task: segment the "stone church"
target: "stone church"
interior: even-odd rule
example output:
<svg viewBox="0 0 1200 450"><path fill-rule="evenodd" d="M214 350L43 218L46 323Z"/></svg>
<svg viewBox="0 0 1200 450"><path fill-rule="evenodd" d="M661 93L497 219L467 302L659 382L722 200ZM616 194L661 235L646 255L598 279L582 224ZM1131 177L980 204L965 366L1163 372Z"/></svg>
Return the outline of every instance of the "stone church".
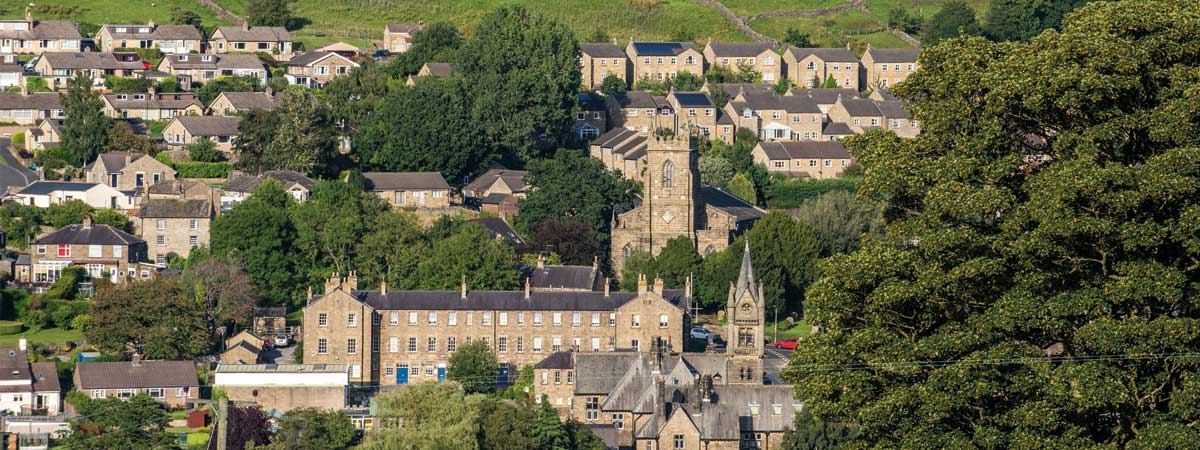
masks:
<svg viewBox="0 0 1200 450"><path fill-rule="evenodd" d="M630 210L614 214L611 234L612 238L611 255L615 274L620 274L625 261L634 251L641 251L658 255L669 239L685 235L703 256L726 248L736 235L746 230L756 220L764 216L766 212L716 187L701 186L697 165L696 138L690 136L647 136L647 146L640 176L635 177L643 186L642 204Z"/></svg>

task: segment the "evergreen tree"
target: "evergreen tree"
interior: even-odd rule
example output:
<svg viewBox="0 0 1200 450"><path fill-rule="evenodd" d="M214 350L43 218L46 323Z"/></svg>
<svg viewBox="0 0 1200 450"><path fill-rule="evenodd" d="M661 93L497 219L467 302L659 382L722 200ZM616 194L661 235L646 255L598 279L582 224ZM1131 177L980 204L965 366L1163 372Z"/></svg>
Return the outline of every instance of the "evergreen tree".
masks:
<svg viewBox="0 0 1200 450"><path fill-rule="evenodd" d="M925 24L922 42L928 45L935 44L943 40L963 35L972 36L981 34L982 30L976 17L976 12L962 0L950 0L944 4L942 9Z"/></svg>
<svg viewBox="0 0 1200 450"><path fill-rule="evenodd" d="M570 450L570 439L557 414L550 406L549 400L543 397L537 416L531 426L530 436L537 450Z"/></svg>
<svg viewBox="0 0 1200 450"><path fill-rule="evenodd" d="M65 118L61 127L61 149L69 164L76 167L81 167L95 160L108 141L108 137L111 121L103 112L103 103L98 92L92 88L92 78L80 71L68 81L67 91L60 96Z"/></svg>
<svg viewBox="0 0 1200 450"><path fill-rule="evenodd" d="M273 26L282 27L287 26L291 18L291 12L287 0L248 0L245 6L248 23L253 26Z"/></svg>

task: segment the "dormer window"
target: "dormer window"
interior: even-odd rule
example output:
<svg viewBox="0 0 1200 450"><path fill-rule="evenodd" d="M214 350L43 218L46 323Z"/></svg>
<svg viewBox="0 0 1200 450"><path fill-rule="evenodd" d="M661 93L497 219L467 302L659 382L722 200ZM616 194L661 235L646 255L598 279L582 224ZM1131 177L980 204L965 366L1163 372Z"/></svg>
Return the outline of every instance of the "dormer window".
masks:
<svg viewBox="0 0 1200 450"><path fill-rule="evenodd" d="M140 34L141 33L149 33L150 31L150 29L146 27L143 27L139 29Z"/></svg>
<svg viewBox="0 0 1200 450"><path fill-rule="evenodd" d="M141 94L135 94L133 97L134 100L143 100L145 99L145 95Z"/></svg>
<svg viewBox="0 0 1200 450"><path fill-rule="evenodd" d="M188 55L179 55L179 61L184 62L188 61Z"/></svg>
<svg viewBox="0 0 1200 450"><path fill-rule="evenodd" d="M753 115L753 113L751 109L745 109L743 112L743 117L746 118L751 118Z"/></svg>
<svg viewBox="0 0 1200 450"><path fill-rule="evenodd" d="M116 98L119 100L125 100L129 97L125 94L117 94Z"/></svg>
<svg viewBox="0 0 1200 450"><path fill-rule="evenodd" d="M127 28L123 27L117 27L116 30L117 33L123 33L127 32Z"/></svg>
<svg viewBox="0 0 1200 450"><path fill-rule="evenodd" d="M207 62L213 61L212 60L212 55L202 55L202 61Z"/></svg>

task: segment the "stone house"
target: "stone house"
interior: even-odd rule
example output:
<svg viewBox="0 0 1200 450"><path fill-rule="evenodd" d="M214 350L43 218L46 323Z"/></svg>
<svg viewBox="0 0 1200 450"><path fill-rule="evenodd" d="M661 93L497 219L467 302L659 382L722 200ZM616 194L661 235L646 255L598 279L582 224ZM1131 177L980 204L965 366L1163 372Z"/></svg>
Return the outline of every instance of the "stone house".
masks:
<svg viewBox="0 0 1200 450"><path fill-rule="evenodd" d="M266 84L269 72L257 55L243 54L171 54L164 57L157 67L157 70L174 76L179 80L179 84L182 89L190 89L193 81L206 82L220 77L243 76L252 76L259 79L260 83Z"/></svg>
<svg viewBox="0 0 1200 450"><path fill-rule="evenodd" d="M109 152L102 154L92 163L84 167L86 182L103 184L121 191L130 191L155 185L160 182L174 180L177 172L173 169L152 157L141 153L127 152Z"/></svg>
<svg viewBox="0 0 1200 450"><path fill-rule="evenodd" d="M20 93L10 92L0 92L0 122L11 122L23 125L35 125L39 120L52 118L59 119L64 117L59 94L54 92L42 93L29 93L24 91Z"/></svg>
<svg viewBox="0 0 1200 450"><path fill-rule="evenodd" d="M293 44L291 35L284 27L262 26L251 26L244 24L240 26L219 26L209 38L209 51L217 54L236 53L264 53L272 55L278 61L288 61L293 55Z"/></svg>
<svg viewBox="0 0 1200 450"><path fill-rule="evenodd" d="M59 204L75 200L80 200L94 208L101 209L109 208L124 211L128 211L136 208L139 200L138 194L134 190L124 191L99 183L50 181L38 180L12 194L11 197L19 203L44 208L54 204Z"/></svg>
<svg viewBox="0 0 1200 450"><path fill-rule="evenodd" d="M724 249L732 240L766 212L714 187L701 187L697 164L696 139L690 135L649 138L643 165L635 175L643 187L643 199L651 199L629 210L615 213L611 229L611 246L613 267L623 267L626 259L635 251L646 252L656 256L670 239L680 236L688 237L700 254L705 255Z"/></svg>
<svg viewBox="0 0 1200 450"><path fill-rule="evenodd" d="M520 367L536 363L551 353L572 349L581 352L607 352L622 349L649 350L653 342L673 351L681 350L689 324L687 312L691 301L691 283L683 290L665 290L660 279L650 286L643 275L637 292L590 291L586 292L532 291L529 282L523 291L468 291L465 280L459 291L389 291L385 284L372 291L358 289L356 274L341 279L336 273L327 281L324 294L310 298L304 310L304 359L305 363L350 364L350 382L377 382L383 386L444 379L448 360L459 344L481 339L495 352L500 363L499 380L512 379Z"/></svg>
<svg viewBox="0 0 1200 450"><path fill-rule="evenodd" d="M236 170L229 172L226 182L222 188L221 199L221 210L225 211L249 197L262 182L268 179L278 182L286 192L299 202L306 201L311 191L316 185L316 181L298 172L288 170L266 171L260 174L247 174L241 171Z"/></svg>
<svg viewBox="0 0 1200 450"><path fill-rule="evenodd" d="M348 365L342 364L222 364L218 365L214 373L214 388L220 389L227 394L230 401L256 403L265 411L286 411L306 407L327 410L343 410L347 405L347 390L350 386Z"/></svg>
<svg viewBox="0 0 1200 450"><path fill-rule="evenodd" d="M411 46L413 35L424 28L423 22L419 22L415 24L387 24L385 27L383 41L383 49L393 53L402 53L408 51Z"/></svg>
<svg viewBox="0 0 1200 450"><path fill-rule="evenodd" d="M794 177L803 177L815 179L840 178L846 169L853 164L853 158L842 144L836 141L789 141L787 142L761 142L751 151L754 162L765 166L769 172Z"/></svg>
<svg viewBox="0 0 1200 450"><path fill-rule="evenodd" d="M672 130L679 135L685 135L691 133L710 138L717 125L717 117L719 112L707 94L700 92L687 92L673 91L665 98L675 112Z"/></svg>
<svg viewBox="0 0 1200 450"><path fill-rule="evenodd" d="M490 169L472 181L462 188L463 196L474 202L478 202L481 211L496 213L502 217L508 217L515 216L518 212L516 204L518 199L525 197L527 186L524 180L529 172L504 169Z"/></svg>
<svg viewBox="0 0 1200 450"><path fill-rule="evenodd" d="M839 141L845 138L856 134L847 124L839 122L826 122L826 123L822 131L822 139L830 141Z"/></svg>
<svg viewBox="0 0 1200 450"><path fill-rule="evenodd" d="M709 68L716 67L724 67L735 73L740 73L743 67L753 70L761 75L763 83L772 84L783 78L783 60L768 43L721 43L709 42L705 48L703 54Z"/></svg>
<svg viewBox="0 0 1200 450"><path fill-rule="evenodd" d="M233 150L236 139L240 134L238 126L242 120L242 116L177 116L163 130L163 139L169 147L185 147L195 143L202 139L207 139L216 144L216 148L226 154L229 159L236 159Z"/></svg>
<svg viewBox="0 0 1200 450"><path fill-rule="evenodd" d="M214 208L211 200L148 199L143 202L138 218L141 236L148 242L148 257L157 264L165 265L170 254L185 258L189 256L192 249L198 246L208 246L211 221L214 214Z"/></svg>
<svg viewBox="0 0 1200 450"><path fill-rule="evenodd" d="M786 95L807 96L815 102L822 113L827 114L840 97L851 98L859 98L859 93L856 89L842 88L793 88L788 91Z"/></svg>
<svg viewBox="0 0 1200 450"><path fill-rule="evenodd" d="M831 77L839 88L851 89L857 92L860 87L860 65L858 57L848 48L805 48L789 47L783 56L788 68L788 78L795 85L810 88L821 88Z"/></svg>
<svg viewBox="0 0 1200 450"><path fill-rule="evenodd" d="M296 56L287 62L287 69L286 78L289 84L300 85L310 88L320 88L336 77L346 75L353 69L359 67L358 63L338 53L330 52L313 51Z"/></svg>
<svg viewBox="0 0 1200 450"><path fill-rule="evenodd" d="M272 336L279 333L283 333L287 331L286 318L286 308L282 307L256 307L254 310L254 320L253 327L254 333L264 336Z"/></svg>
<svg viewBox="0 0 1200 450"><path fill-rule="evenodd" d="M626 48L626 52L632 63L631 83L635 83L644 78L657 81L664 81L675 76L679 72L689 72L702 79L704 68L704 57L692 42L641 42L631 41Z"/></svg>
<svg viewBox="0 0 1200 450"><path fill-rule="evenodd" d="M423 65L417 74L409 76L405 83L408 86L413 86L419 79L432 76L435 77L444 77L449 76L455 73L453 65L446 63L440 63L430 62Z"/></svg>
<svg viewBox="0 0 1200 450"><path fill-rule="evenodd" d="M885 118L876 101L869 99L840 97L830 110L828 115L830 121L844 123L856 134L861 133L868 129L875 129L883 126Z"/></svg>
<svg viewBox="0 0 1200 450"><path fill-rule="evenodd" d="M894 100L887 100L877 101L876 105L884 117L886 128L894 132L901 137L912 138L917 136L921 130L918 122L910 117L907 106L907 102L892 99Z"/></svg>
<svg viewBox="0 0 1200 450"><path fill-rule="evenodd" d="M52 90L65 90L69 81L79 72L93 79L93 87L101 90L104 86L105 77L112 76L130 78L136 77L145 72L147 68L136 53L64 52L44 53L37 57L35 62L31 63L34 72L47 81Z"/></svg>
<svg viewBox="0 0 1200 450"><path fill-rule="evenodd" d="M204 114L204 105L200 103L195 94L188 92L166 93L158 93L152 88L150 93L126 93L106 94L101 97L104 104L103 111L107 116L115 118L139 118L145 120L169 120L176 116L189 115L198 116Z"/></svg>
<svg viewBox="0 0 1200 450"><path fill-rule="evenodd" d="M648 134L660 128L672 129L674 125L674 109L665 97L655 96L646 91L629 91L620 93L615 93L607 97L610 121L612 127L622 127L639 131L643 134Z"/></svg>
<svg viewBox="0 0 1200 450"><path fill-rule="evenodd" d="M31 252L32 282L36 284L52 284L67 266L83 266L88 276L94 278L109 276L114 283L123 282L126 278L139 279L149 279L158 268L147 263L147 242L130 234L107 225L91 223L91 217L86 217L82 224L72 224L40 237L33 242Z"/></svg>
<svg viewBox="0 0 1200 450"><path fill-rule="evenodd" d="M259 356L262 351L264 339L246 330L245 329L225 341L225 349L222 353L220 359L220 364L257 364Z"/></svg>
<svg viewBox="0 0 1200 450"><path fill-rule="evenodd" d="M39 54L54 52L77 52L81 50L82 36L74 22L63 20L34 20L27 10L24 20L0 20L0 53Z"/></svg>
<svg viewBox="0 0 1200 450"><path fill-rule="evenodd" d="M183 200L203 200L214 201L215 196L214 189L202 181L193 179L176 179L174 180L167 180L154 184L147 188L146 193L146 198L150 200L160 199Z"/></svg>
<svg viewBox="0 0 1200 450"><path fill-rule="evenodd" d="M599 89L605 79L609 76L615 76L628 86L630 81L630 67L628 55L615 43L580 43L580 58L579 62L582 75L582 87L589 89Z"/></svg>
<svg viewBox="0 0 1200 450"><path fill-rule="evenodd" d="M22 337L17 348L0 348L0 381L4 387L0 393L0 411L5 411L10 417L14 415L21 416L39 415L52 416L60 413L62 392L54 361L30 363L26 350L26 341Z"/></svg>
<svg viewBox="0 0 1200 450"><path fill-rule="evenodd" d="M156 25L152 19L146 24L102 25L97 33L94 40L103 51L118 51L118 49L133 49L156 48L165 54L175 54L198 53L202 51L203 38L199 29L191 25Z"/></svg>
<svg viewBox="0 0 1200 450"><path fill-rule="evenodd" d="M269 89L265 92L222 92L209 104L208 109L209 114L217 116L235 116L253 110L270 110L274 107L279 95Z"/></svg>
<svg viewBox="0 0 1200 450"><path fill-rule="evenodd" d="M133 361L109 362L78 362L74 377L75 389L94 399L111 397L128 398L143 393L173 409L181 409L188 406L188 401L199 399L200 390L194 362L190 361L142 360L135 354Z"/></svg>
<svg viewBox="0 0 1200 450"><path fill-rule="evenodd" d="M395 208L415 207L420 208L435 208L448 207L450 203L450 187L440 173L436 172L363 172L363 176L366 180L366 187L368 191L377 194Z"/></svg>
<svg viewBox="0 0 1200 450"><path fill-rule="evenodd" d="M866 76L864 89L885 88L890 88L903 81L919 68L918 57L919 49L881 49L868 46L861 60Z"/></svg>
<svg viewBox="0 0 1200 450"><path fill-rule="evenodd" d="M735 125L735 131L745 128L752 130L762 140L772 141L781 140L819 140L825 119L825 115L811 97L796 95L778 95L773 92L765 93L744 90L726 104L723 111Z"/></svg>
<svg viewBox="0 0 1200 450"><path fill-rule="evenodd" d="M641 175L638 169L646 155L647 141L647 136L637 131L626 128L613 128L613 129L590 142L589 155L602 161L608 170L619 172L624 177L636 181Z"/></svg>
<svg viewBox="0 0 1200 450"><path fill-rule="evenodd" d="M6 88L16 86L21 86L25 83L24 76L24 68L15 54L0 54L0 88Z"/></svg>
<svg viewBox="0 0 1200 450"><path fill-rule="evenodd" d="M595 138L608 129L608 106L603 97L591 92L583 92L575 95L580 108L576 115L576 119L573 128L575 136L579 141L587 141Z"/></svg>
<svg viewBox="0 0 1200 450"><path fill-rule="evenodd" d="M61 140L61 133L62 119L43 119L38 122L36 126L26 129L25 134L25 149L30 152L41 150L57 146Z"/></svg>

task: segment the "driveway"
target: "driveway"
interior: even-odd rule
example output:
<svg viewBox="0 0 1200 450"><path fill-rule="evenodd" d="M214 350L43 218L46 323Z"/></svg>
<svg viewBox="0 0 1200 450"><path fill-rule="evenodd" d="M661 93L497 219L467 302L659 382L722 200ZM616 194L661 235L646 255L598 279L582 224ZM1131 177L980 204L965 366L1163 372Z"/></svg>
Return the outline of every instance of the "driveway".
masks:
<svg viewBox="0 0 1200 450"><path fill-rule="evenodd" d="M11 144L11 137L0 137L0 194L7 192L10 187L22 188L39 179L36 174L20 164L8 149Z"/></svg>
<svg viewBox="0 0 1200 450"><path fill-rule="evenodd" d="M294 358L295 346L294 344L281 348L276 347L262 352L261 358L264 363L271 364L294 364L295 362Z"/></svg>

